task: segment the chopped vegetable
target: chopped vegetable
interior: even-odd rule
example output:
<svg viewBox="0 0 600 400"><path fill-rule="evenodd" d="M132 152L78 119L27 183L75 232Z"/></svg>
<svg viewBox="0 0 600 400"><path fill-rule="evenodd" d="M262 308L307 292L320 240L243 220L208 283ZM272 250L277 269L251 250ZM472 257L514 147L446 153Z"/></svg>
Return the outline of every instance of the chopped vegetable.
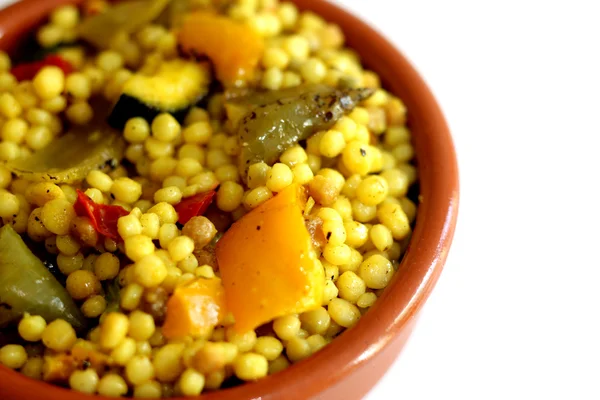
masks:
<svg viewBox="0 0 600 400"><path fill-rule="evenodd" d="M46 147L25 158L21 158L8 163L7 167L15 174L24 179L32 181L48 181L56 184L65 183L76 183L84 180L89 171L108 167L119 162L124 154L125 143L120 134L116 131L108 127L103 127L96 130L89 131L89 127L74 130L53 141Z"/></svg>
<svg viewBox="0 0 600 400"><path fill-rule="evenodd" d="M109 205L97 204L89 197L77 188L77 200L74 206L76 212L78 216L84 216L89 217L90 220L97 232L107 237L114 239L121 240L117 227L118 219L130 213L123 208L115 205Z"/></svg>
<svg viewBox="0 0 600 400"><path fill-rule="evenodd" d="M266 93L253 94L235 101L236 107L247 107L248 111L239 123L238 131L242 147L242 153L240 159L240 168L244 173L250 165L262 161L273 165L282 152L304 139L319 131L328 129L345 114L350 112L361 101L367 98L373 93L373 89L356 89L340 90L321 85L311 85L305 87L301 87Z"/></svg>
<svg viewBox="0 0 600 400"><path fill-rule="evenodd" d="M210 78L209 70L205 65L178 59L176 60L163 62L156 72L150 76L138 73L128 80L118 101L113 109L109 118L109 124L115 128L122 129L129 118L139 116L144 118L150 123L159 113L167 112L173 115L178 121L182 123L190 108L193 106L207 94Z"/></svg>
<svg viewBox="0 0 600 400"><path fill-rule="evenodd" d="M216 190L211 190L207 192L200 193L188 198L184 199L174 207L178 214L178 223L185 224L193 217L203 215L212 202L216 194Z"/></svg>
<svg viewBox="0 0 600 400"><path fill-rule="evenodd" d="M60 318L65 320L77 329L83 328L86 323L85 318L66 290L44 266L42 262L36 257L10 225L6 225L0 229L0 327L14 321L27 312L34 315L40 315L48 322Z"/></svg>
<svg viewBox="0 0 600 400"><path fill-rule="evenodd" d="M98 372L103 372L105 366L109 365L109 357L96 350L92 349L76 344L71 350L70 354L64 353L53 355L48 355L44 357L43 380L51 382L64 382L68 381L70 375L77 369L83 369L92 368Z"/></svg>
<svg viewBox="0 0 600 400"><path fill-rule="evenodd" d="M101 49L108 49L115 35L121 32L132 33L136 31L145 25L155 20L164 10L171 0L137 0L121 2L112 6L105 11L91 16L83 20L79 27L79 36L90 43Z"/></svg>
<svg viewBox="0 0 600 400"><path fill-rule="evenodd" d="M235 318L234 328L240 332L249 331L275 318L292 313L301 313L321 306L325 279L323 269L318 261L311 243L311 236L307 230L302 212L306 201L306 195L303 187L293 183L276 196L261 205L234 223L217 244L216 253L225 290L227 308Z"/></svg>
<svg viewBox="0 0 600 400"><path fill-rule="evenodd" d="M167 312L165 322L162 329L163 335L167 338L185 337L189 335L198 337L210 333L213 328L222 321L225 315L225 301L223 285L220 279L216 278L206 279L200 278L176 288L173 294L167 302Z"/></svg>
<svg viewBox="0 0 600 400"><path fill-rule="evenodd" d="M43 60L19 64L11 69L11 74L19 81L32 80L41 69L46 66L56 66L60 68L66 76L67 75L74 71L73 66L67 61L57 55L52 54L45 57Z"/></svg>
<svg viewBox="0 0 600 400"><path fill-rule="evenodd" d="M249 25L238 22L224 16L220 16L209 12L196 12L189 15L184 21L179 34L179 42L184 52L197 57L206 56L211 60L215 67L217 78L226 85L236 86L240 81L250 80L254 75L263 52L264 45L263 40Z"/></svg>

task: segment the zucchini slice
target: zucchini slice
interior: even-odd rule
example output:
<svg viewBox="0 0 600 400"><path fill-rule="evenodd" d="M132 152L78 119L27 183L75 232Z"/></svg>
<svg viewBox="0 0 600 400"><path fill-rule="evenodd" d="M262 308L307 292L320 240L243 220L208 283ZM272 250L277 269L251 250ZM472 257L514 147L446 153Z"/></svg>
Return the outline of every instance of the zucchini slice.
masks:
<svg viewBox="0 0 600 400"><path fill-rule="evenodd" d="M173 115L181 123L190 109L208 93L210 80L210 71L207 65L185 60L177 59L170 61L164 61L153 74L149 75L139 73L134 75L126 82L122 93L114 107L108 119L109 125L121 130L129 119L135 117L142 117L150 123L160 113L167 112Z"/></svg>

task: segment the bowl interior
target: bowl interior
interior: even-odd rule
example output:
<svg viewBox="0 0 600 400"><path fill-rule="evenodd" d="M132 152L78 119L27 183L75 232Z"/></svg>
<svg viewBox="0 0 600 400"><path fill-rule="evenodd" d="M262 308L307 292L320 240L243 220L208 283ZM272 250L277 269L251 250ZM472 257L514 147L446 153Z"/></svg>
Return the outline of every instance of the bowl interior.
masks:
<svg viewBox="0 0 600 400"><path fill-rule="evenodd" d="M294 0L300 9L312 11L323 16L326 20L339 24L344 32L349 46L357 51L366 67L378 73L385 88L400 97L407 106L418 166L420 198L416 224L409 247L392 282L368 313L363 316L358 324L344 333L318 353L286 370L257 382L202 395L202 399L304 399L317 395L330 386L340 386L335 398L355 398L366 392L379 377L382 371L370 371L368 365L375 364L376 356L385 350L389 343L409 326L438 279L452 239L458 206L458 174L453 145L444 117L425 83L408 61L386 40L359 19L323 0ZM62 4L78 4L83 0L25 0L0 12L0 49L18 50L20 39L43 20L49 11ZM0 366L0 382L11 382L11 388L0 388L0 393L9 398L36 398L42 393L46 399L81 400L87 396L38 381L34 381ZM363 374L365 384L354 382L353 389L341 388L340 383L359 372ZM379 374L368 379L368 375Z"/></svg>

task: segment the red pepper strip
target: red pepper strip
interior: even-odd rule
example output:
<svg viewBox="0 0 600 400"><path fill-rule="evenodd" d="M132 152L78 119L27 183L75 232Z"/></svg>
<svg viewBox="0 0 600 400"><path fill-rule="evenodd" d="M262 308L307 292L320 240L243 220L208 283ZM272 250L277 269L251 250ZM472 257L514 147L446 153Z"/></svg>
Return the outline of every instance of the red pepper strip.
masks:
<svg viewBox="0 0 600 400"><path fill-rule="evenodd" d="M76 214L79 216L86 216L90 218L92 224L98 233L115 240L122 240L118 232L117 223L119 218L130 213L120 206L112 205L104 205L95 203L92 199L79 190L77 190L78 197L74 206Z"/></svg>
<svg viewBox="0 0 600 400"><path fill-rule="evenodd" d="M207 192L200 193L185 199L175 206L174 207L178 214L178 222L185 225L192 217L204 214L216 195L216 190L211 190Z"/></svg>
<svg viewBox="0 0 600 400"><path fill-rule="evenodd" d="M74 71L73 67L70 63L59 56L55 55L48 55L45 59L29 63L25 63L17 65L11 69L11 72L18 81L29 80L33 79L38 72L45 66L57 66L67 75Z"/></svg>

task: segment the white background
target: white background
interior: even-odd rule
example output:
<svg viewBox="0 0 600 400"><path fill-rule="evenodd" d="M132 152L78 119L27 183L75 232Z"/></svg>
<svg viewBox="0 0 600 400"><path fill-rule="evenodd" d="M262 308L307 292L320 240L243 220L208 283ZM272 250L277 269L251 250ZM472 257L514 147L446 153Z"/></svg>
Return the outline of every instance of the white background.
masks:
<svg viewBox="0 0 600 400"><path fill-rule="evenodd" d="M593 0L554 1L514 0L338 0L393 40L422 73L439 100L453 132L459 159L461 186L461 201L455 241L444 271L401 357L369 395L367 400L390 399L600 399L600 235L600 2Z"/></svg>

